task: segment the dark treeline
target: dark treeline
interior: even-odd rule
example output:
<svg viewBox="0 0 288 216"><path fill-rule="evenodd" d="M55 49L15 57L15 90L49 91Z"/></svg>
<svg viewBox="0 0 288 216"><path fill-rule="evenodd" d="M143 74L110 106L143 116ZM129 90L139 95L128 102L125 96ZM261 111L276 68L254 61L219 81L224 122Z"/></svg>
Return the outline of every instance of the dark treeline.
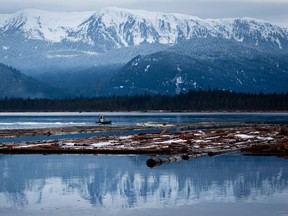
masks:
<svg viewBox="0 0 288 216"><path fill-rule="evenodd" d="M49 111L72 111L76 112L85 111L141 111L156 110L179 111L288 111L288 93L282 94L255 94L239 93L216 90L211 90L201 91L188 91L190 92L173 96L163 95L152 95L120 96L107 97L89 98L61 99L56 99L6 98L0 99L0 112L18 112Z"/></svg>

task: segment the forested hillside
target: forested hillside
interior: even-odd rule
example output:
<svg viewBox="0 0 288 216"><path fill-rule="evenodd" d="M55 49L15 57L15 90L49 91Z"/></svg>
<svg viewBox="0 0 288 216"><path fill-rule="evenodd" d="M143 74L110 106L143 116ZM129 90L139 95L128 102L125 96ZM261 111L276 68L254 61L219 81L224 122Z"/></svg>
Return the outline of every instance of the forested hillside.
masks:
<svg viewBox="0 0 288 216"><path fill-rule="evenodd" d="M86 111L90 112L107 111L148 111L152 110L175 111L288 111L288 94L253 94L229 92L227 91L213 90L201 91L190 91L187 93L173 96L163 95L148 95L124 96L101 97L90 99L85 98L65 99L41 99L5 98L0 100L0 111L4 112L11 111L59 111L71 111L82 112Z"/></svg>

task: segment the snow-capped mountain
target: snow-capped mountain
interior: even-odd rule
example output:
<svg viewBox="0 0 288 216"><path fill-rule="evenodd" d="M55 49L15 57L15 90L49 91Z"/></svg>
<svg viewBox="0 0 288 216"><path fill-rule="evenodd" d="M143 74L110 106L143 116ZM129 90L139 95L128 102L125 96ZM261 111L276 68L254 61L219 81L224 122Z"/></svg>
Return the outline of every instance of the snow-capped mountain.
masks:
<svg viewBox="0 0 288 216"><path fill-rule="evenodd" d="M264 21L247 18L223 19L202 19L188 15L168 13L163 13L113 8L106 8L100 11L82 12L53 12L29 9L20 11L13 14L0 14L0 62L14 66L21 69L26 69L41 67L48 67L62 64L66 67L71 66L77 66L116 63L126 63L132 58L139 54L148 54L157 50L151 50L147 51L146 45L154 45L158 44L167 45L175 44L180 41L195 38L221 38L230 39L259 46L274 47L281 49L288 49L288 29ZM122 48L127 48L122 53L111 58L111 52L117 50L118 54ZM131 51L129 48L135 48L137 45L137 51ZM133 52L133 57L129 54Z"/></svg>
<svg viewBox="0 0 288 216"><path fill-rule="evenodd" d="M105 93L97 92L101 94L113 93L111 88L115 88L117 93L121 93L123 89L129 89L125 93L135 92L135 88L141 92L146 91L160 93L180 92L184 89L206 87L224 88L229 90L279 92L286 91L287 75L288 37L288 28L275 25L268 22L249 18L205 19L183 14L163 13L115 8L105 8L99 11L77 12L54 12L30 9L20 11L13 14L0 14L0 62L18 69L45 82L50 79L49 85L63 83L61 77L68 77L70 73L75 72L67 86L71 93L71 85L75 91L90 92L88 96L94 96L95 89L100 89L100 82ZM113 68L125 67L121 70L122 75L115 76L108 85L102 83L104 74L111 65L117 65ZM89 80L89 85L80 82L82 74L87 77L93 77L96 81ZM90 71L97 71L101 76L93 75ZM90 86L90 89L82 89L86 86ZM207 49L207 45L213 50ZM118 71L113 71L114 75Z"/></svg>
<svg viewBox="0 0 288 216"><path fill-rule="evenodd" d="M107 8L95 14L79 26L82 30L80 34L76 33L75 36L84 41L90 41L92 45L99 46L105 44L103 50L111 48L119 48L125 46L132 46L149 43L174 44L183 39L190 39L196 37L213 37L231 39L239 41L254 43L256 45L263 45L276 46L280 48L287 47L288 31L278 26L270 24L264 21L247 18L237 19L217 19L219 20L203 19L187 15L149 12L145 11L136 11L124 9L111 8Z"/></svg>
<svg viewBox="0 0 288 216"><path fill-rule="evenodd" d="M182 39L189 39L195 37L217 37L246 42L253 42L256 46L265 43L282 48L287 48L288 30L264 21L247 18L237 19L202 19L187 15L169 13L171 14L144 11L113 8L106 8L98 12L81 12L67 13L51 12L31 9L20 11L14 14L0 16L1 38L7 37L12 33L22 35L27 39L36 40L41 40L52 43L68 42L75 43L83 43L96 48L97 51L105 51L114 48L118 48L139 45L145 43L150 43L173 44Z"/></svg>
<svg viewBox="0 0 288 216"><path fill-rule="evenodd" d="M51 12L31 9L27 9L9 15L0 15L0 19L1 35L2 38L8 37L12 33L24 36L26 39L37 40L41 40L53 43L57 43L62 41L69 37L69 32L76 30L79 25L87 19L94 13L90 12L81 12L67 13Z"/></svg>

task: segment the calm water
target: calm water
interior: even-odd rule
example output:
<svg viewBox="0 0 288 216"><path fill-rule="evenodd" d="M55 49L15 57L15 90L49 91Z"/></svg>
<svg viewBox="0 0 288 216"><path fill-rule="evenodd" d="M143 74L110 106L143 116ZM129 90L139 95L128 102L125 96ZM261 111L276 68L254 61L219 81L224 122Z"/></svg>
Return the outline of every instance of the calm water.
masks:
<svg viewBox="0 0 288 216"><path fill-rule="evenodd" d="M6 216L15 215L27 216L44 215L78 216L83 215L116 215L120 216L133 215L204 215L241 216L245 215L262 216L281 216L288 215L288 160L274 157L247 157L234 154L215 157L204 157L186 161L182 161L150 169L146 165L147 156L116 156L60 155L0 155L0 215Z"/></svg>
<svg viewBox="0 0 288 216"><path fill-rule="evenodd" d="M29 128L57 127L80 126L93 126L98 119L99 114L104 114L106 118L113 121L113 125L134 125L151 121L154 122L181 123L206 122L217 121L260 122L267 122L288 123L288 113L139 113L135 112L129 113L126 112L122 113L0 113L0 129Z"/></svg>

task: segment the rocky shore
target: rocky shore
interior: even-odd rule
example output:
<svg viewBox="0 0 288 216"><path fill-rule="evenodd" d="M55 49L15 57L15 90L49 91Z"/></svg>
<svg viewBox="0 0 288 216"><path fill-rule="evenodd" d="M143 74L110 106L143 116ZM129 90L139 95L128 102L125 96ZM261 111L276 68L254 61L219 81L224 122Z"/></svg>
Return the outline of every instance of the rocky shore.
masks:
<svg viewBox="0 0 288 216"><path fill-rule="evenodd" d="M136 154L156 156L157 155L174 155L169 160L187 159L199 156L206 155L214 156L219 154L237 151L241 151L248 155L275 155L285 157L288 155L288 125L261 124L255 125L246 123L232 122L221 123L212 122L208 123L182 124L149 123L151 124L133 126L106 126L84 127L51 128L39 129L11 130L0 130L0 153L5 154L105 154ZM90 135L88 133L106 132L126 131L125 135L97 136L91 136L83 138L75 138L53 139L53 135L83 133ZM27 136L38 136L43 135L52 138L47 140L35 140L23 142L7 142L1 143L1 139L17 137L19 138ZM154 129L158 132L144 132L149 129Z"/></svg>

